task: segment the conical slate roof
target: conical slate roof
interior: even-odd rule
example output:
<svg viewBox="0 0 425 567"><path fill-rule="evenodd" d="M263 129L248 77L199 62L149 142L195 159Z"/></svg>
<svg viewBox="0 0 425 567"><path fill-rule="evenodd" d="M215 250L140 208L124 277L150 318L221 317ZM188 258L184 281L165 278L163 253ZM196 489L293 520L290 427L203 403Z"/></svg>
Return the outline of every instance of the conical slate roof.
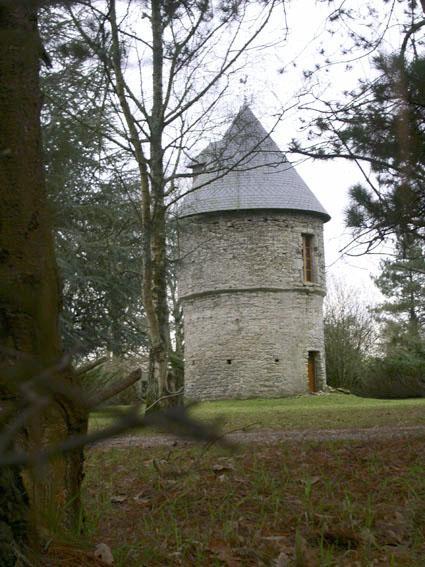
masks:
<svg viewBox="0 0 425 567"><path fill-rule="evenodd" d="M183 199L179 214L180 217L217 211L256 209L277 209L312 213L321 216L325 223L331 218L266 131L247 105L243 105L233 122L221 141L210 144L193 161L191 166L198 175L194 178L193 189Z"/></svg>

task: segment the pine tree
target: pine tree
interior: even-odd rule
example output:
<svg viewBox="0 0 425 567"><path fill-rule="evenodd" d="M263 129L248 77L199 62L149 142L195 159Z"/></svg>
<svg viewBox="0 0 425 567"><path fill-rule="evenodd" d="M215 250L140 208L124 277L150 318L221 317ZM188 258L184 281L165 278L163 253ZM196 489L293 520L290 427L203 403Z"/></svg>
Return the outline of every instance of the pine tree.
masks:
<svg viewBox="0 0 425 567"><path fill-rule="evenodd" d="M370 6L369 18L362 20L361 10L355 11L355 2L335 11L334 19L335 23L359 20L369 32L364 33L354 26L349 35L354 44L343 49L343 54L352 54L352 60L361 57L361 49L366 59L371 52L375 54L371 60L373 71L352 90L344 92L338 101L320 100L317 117L308 125L309 143L301 145L297 140L293 144L292 151L318 159L343 158L356 163L364 180L350 188L350 203L346 215L346 224L353 229L354 242L363 246L356 248L366 253L388 237L397 240L413 232L420 240L425 240L425 52L424 34L425 26L425 2L403 2L398 16L403 25L398 24L400 48L389 51L384 45L387 29L377 38L372 31L378 13Z"/></svg>
<svg viewBox="0 0 425 567"><path fill-rule="evenodd" d="M381 55L374 60L380 78L363 86L358 101L342 118L343 126L338 135L341 151L348 147L351 154L369 162L376 181L372 177L369 184L356 185L350 190L351 203L347 213L347 224L361 233L382 239L391 234L398 239L413 233L418 238L425 240L425 187L425 56L418 56L409 63L398 55L387 56Z"/></svg>
<svg viewBox="0 0 425 567"><path fill-rule="evenodd" d="M422 245L411 238L409 243L397 244L395 259L385 259L381 264L381 273L374 281L387 300L377 309L383 316L386 323L388 345L391 349L398 344L419 341L423 335L425 324L425 258Z"/></svg>
<svg viewBox="0 0 425 567"><path fill-rule="evenodd" d="M425 321L425 257L422 242L411 236L397 243L395 258L381 262L382 272L375 282L387 300L376 310L380 315L382 322L383 351L380 356L370 359L359 391L364 395L391 398L422 397L425 395L425 343L424 339Z"/></svg>

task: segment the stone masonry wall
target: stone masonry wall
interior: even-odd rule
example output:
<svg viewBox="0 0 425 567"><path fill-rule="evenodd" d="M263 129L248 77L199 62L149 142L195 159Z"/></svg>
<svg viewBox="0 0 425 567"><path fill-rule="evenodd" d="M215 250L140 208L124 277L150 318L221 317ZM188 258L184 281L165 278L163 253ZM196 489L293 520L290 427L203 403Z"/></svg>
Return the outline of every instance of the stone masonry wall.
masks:
<svg viewBox="0 0 425 567"><path fill-rule="evenodd" d="M304 214L272 211L248 211L193 216L180 220L180 243L179 292L183 303L185 332L185 391L188 399L210 399L284 396L307 391L307 351L317 351L317 374L321 385L325 383L323 325L322 308L324 289L323 225L319 217ZM302 246L302 234L313 234L315 283L303 283Z"/></svg>

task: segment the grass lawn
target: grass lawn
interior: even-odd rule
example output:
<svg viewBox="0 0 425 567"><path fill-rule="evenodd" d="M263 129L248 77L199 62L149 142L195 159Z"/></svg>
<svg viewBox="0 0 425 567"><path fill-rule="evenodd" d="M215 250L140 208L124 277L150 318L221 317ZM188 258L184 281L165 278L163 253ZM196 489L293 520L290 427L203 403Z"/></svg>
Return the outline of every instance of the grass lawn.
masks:
<svg viewBox="0 0 425 567"><path fill-rule="evenodd" d="M392 426L425 425L425 399L387 400L368 399L349 395L335 393L327 395L298 397L267 400L260 399L248 400L205 402L196 405L191 411L194 416L203 421L220 421L224 431L250 426L254 429L303 429L366 428L384 426ZM110 425L113 419L108 408L92 413L90 420L90 429L96 429ZM121 406L114 411L125 411L125 407ZM138 433L143 434L148 430L139 430ZM149 430L150 435L154 432Z"/></svg>
<svg viewBox="0 0 425 567"><path fill-rule="evenodd" d="M379 442L328 442L246 446L232 454L216 447L206 452L199 446L148 449L97 449L88 452L84 497L90 539L95 542L104 542L112 548L116 565L120 567L165 566L285 566L289 567L346 566L390 566L423 567L425 555L425 438Z"/></svg>

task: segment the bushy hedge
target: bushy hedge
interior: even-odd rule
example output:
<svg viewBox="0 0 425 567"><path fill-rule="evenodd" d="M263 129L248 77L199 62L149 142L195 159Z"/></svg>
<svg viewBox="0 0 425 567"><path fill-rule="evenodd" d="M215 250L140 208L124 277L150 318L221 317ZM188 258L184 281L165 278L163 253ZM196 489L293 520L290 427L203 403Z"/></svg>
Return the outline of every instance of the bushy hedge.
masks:
<svg viewBox="0 0 425 567"><path fill-rule="evenodd" d="M343 388L351 390L356 386L364 373L365 363L365 356L359 349L354 346L350 337L345 328L342 332L337 325L332 326L325 324L326 372L328 385L335 388Z"/></svg>
<svg viewBox="0 0 425 567"><path fill-rule="evenodd" d="M363 377L358 381L352 391L356 394L369 397L395 399L399 399L417 397L425 397L425 353L421 349L403 350L401 349L389 354L383 358L376 358L372 359L365 365Z"/></svg>

